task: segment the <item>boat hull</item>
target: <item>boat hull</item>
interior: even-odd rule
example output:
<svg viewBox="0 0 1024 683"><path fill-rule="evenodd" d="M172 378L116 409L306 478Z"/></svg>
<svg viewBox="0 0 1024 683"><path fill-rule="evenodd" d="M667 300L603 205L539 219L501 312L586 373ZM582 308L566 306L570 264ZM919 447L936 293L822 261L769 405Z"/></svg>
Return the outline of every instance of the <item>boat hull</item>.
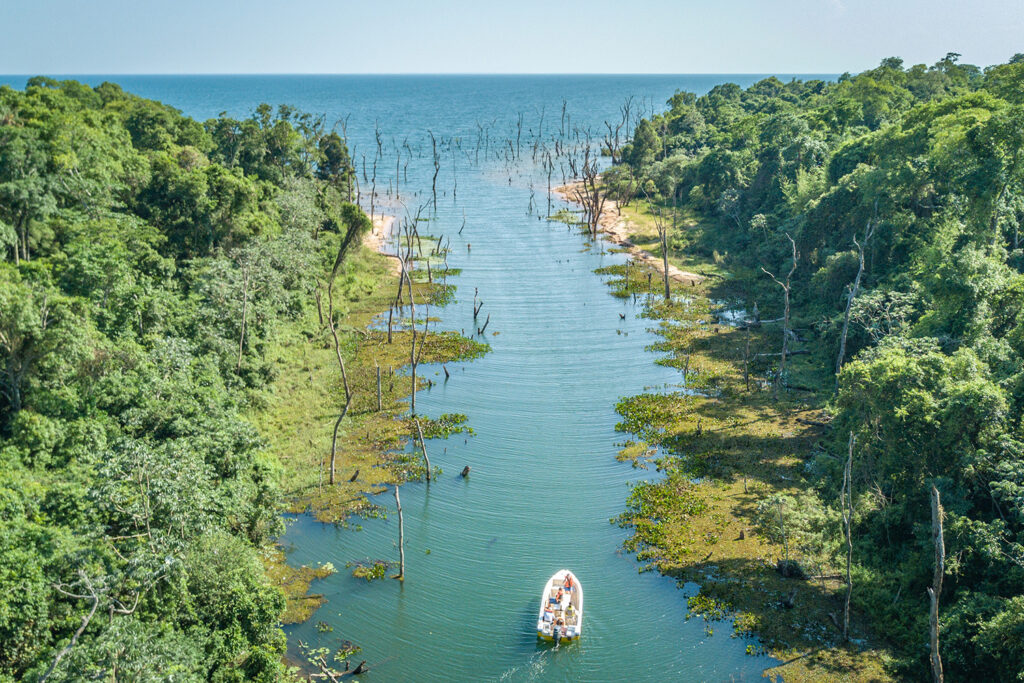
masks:
<svg viewBox="0 0 1024 683"><path fill-rule="evenodd" d="M580 639L582 633L583 613L583 590L578 579L571 571L564 569L551 576L542 593L536 631L539 639L548 642L554 642L557 631L559 642L569 642ZM567 578L570 588L566 587Z"/></svg>

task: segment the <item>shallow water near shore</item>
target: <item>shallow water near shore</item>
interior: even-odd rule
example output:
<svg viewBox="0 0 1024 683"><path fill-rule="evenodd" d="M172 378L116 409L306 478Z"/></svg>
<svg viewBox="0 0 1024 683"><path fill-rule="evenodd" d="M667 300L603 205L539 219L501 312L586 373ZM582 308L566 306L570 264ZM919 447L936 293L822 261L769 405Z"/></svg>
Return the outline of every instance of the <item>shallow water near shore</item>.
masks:
<svg viewBox="0 0 1024 683"><path fill-rule="evenodd" d="M642 392L679 389L679 372L659 365L645 347L656 341L637 304L611 296L596 268L624 262L624 257L587 243L578 231L529 213L530 202L546 212L546 188L530 158L532 139L548 140L576 127L589 127L599 137L626 97L633 94L635 108L659 109L676 88L703 92L720 82L753 83L760 76L422 77L89 77L86 82L116 81L139 95L160 99L202 120L223 111L245 117L259 102L288 103L305 111L325 113L329 125L351 113L346 127L357 167L377 154L374 126L380 126L383 158L378 162L377 192L386 192L400 165L399 190L411 212L429 196L432 171L428 130L453 142L441 156L437 208L420 232L451 238L450 266L460 269L456 304L429 312L442 318L441 329L473 331L472 299L476 287L490 321L485 337L494 350L481 360L448 366L452 378L446 382L439 367L423 366L421 371L437 383L416 398L420 414L465 413L475 433L427 442L432 463L445 469L439 480L402 486L407 561L405 582L355 580L345 568L346 561L397 559L397 517L358 521L361 531L320 524L307 516L296 517L282 540L293 564L333 563L340 572L312 586L329 600L308 623L287 627L292 656L299 659L298 642L333 648L352 640L373 670L366 680L646 680L657 681L756 680L776 659L746 655L747 640L732 637L730 622L713 623L710 637L701 618L686 620L686 597L697 592L695 584L678 591L674 580L639 570L635 559L620 549L626 533L608 521L623 510L630 481L660 476L614 459L625 435L615 432L617 399ZM541 589L549 576L562 567L574 570L585 589L583 639L557 648L538 642L534 630ZM473 158L480 130L488 129L487 150L515 138L519 111L523 113L521 157L514 164L496 154ZM373 501L391 511L395 502L390 490ZM22 88L25 81L1 76L0 80ZM465 464L473 468L467 480L457 476ZM315 623L328 623L334 631L321 633ZM562 125L563 97L570 122Z"/></svg>

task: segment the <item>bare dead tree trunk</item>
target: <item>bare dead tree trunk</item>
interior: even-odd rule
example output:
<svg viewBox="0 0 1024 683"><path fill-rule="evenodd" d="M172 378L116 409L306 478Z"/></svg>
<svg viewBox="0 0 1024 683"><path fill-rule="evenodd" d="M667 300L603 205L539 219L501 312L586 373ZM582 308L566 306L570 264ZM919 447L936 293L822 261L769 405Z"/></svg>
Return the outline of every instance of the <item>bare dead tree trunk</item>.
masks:
<svg viewBox="0 0 1024 683"><path fill-rule="evenodd" d="M665 293L665 301L671 301L668 253L668 233L667 226L663 222L662 227L659 231L659 237L661 242L661 246L663 263L663 277ZM672 222L672 231L675 232L676 214L676 200L675 193L673 193Z"/></svg>
<svg viewBox="0 0 1024 683"><path fill-rule="evenodd" d="M414 421L416 426L421 450L426 466L426 480L431 482L431 464L427 452L420 422L417 418Z"/></svg>
<svg viewBox="0 0 1024 683"><path fill-rule="evenodd" d="M785 369L788 351L788 346L790 331L790 302L791 278L796 269L799 256L794 239L786 232L787 237L792 244L792 265L784 283L762 266L761 270L767 274L784 290L783 338L779 374L776 380L776 387L785 383Z"/></svg>
<svg viewBox="0 0 1024 683"><path fill-rule="evenodd" d="M381 378L381 370L379 365L375 361L376 377L377 401L377 409L379 413L382 409L382 401Z"/></svg>
<svg viewBox="0 0 1024 683"><path fill-rule="evenodd" d="M376 193L375 189L376 183L377 161L376 158L373 163L373 167L371 183L370 212L370 219L373 220L375 213L375 205Z"/></svg>
<svg viewBox="0 0 1024 683"><path fill-rule="evenodd" d="M411 277L409 274L408 264L411 263L412 255L412 241L407 224L403 223L402 229L396 232L396 254L398 258L400 266L400 276L394 304L389 308L388 331L388 344L392 343L392 329L394 308L403 306L403 295L402 291L407 277ZM403 232L405 236L405 251L403 251Z"/></svg>
<svg viewBox="0 0 1024 683"><path fill-rule="evenodd" d="M607 196L601 192L598 184L599 174L596 160L591 159L590 141L588 136L584 150L584 162L582 168L584 195L586 199L585 208L588 219L590 232L592 239L597 239L600 222Z"/></svg>
<svg viewBox="0 0 1024 683"><path fill-rule="evenodd" d="M317 280L317 287L314 291L314 295L317 307L317 310L320 327L319 330L321 333L324 326L324 319L322 307L322 300L319 283L319 280Z"/></svg>
<svg viewBox="0 0 1024 683"><path fill-rule="evenodd" d="M645 196L653 212L656 230L658 234L662 254L663 268L663 279L665 302L671 301L671 291L670 287L667 238L668 234L668 226L665 221L661 208L652 201L649 195L645 192Z"/></svg>
<svg viewBox="0 0 1024 683"><path fill-rule="evenodd" d="M667 231L663 225L659 230L659 237L661 244L663 267L663 272L664 294L666 302L671 301L671 295L669 273L667 235Z"/></svg>
<svg viewBox="0 0 1024 683"><path fill-rule="evenodd" d="M328 664L324 656L320 655L313 660L320 670L320 675L333 683L339 683L339 679L337 674ZM311 678L316 676L314 673Z"/></svg>
<svg viewBox="0 0 1024 683"><path fill-rule="evenodd" d="M411 377L411 388L410 411L412 415L416 416L417 378L417 356L416 352L417 332L415 312L415 304L412 291L411 277L409 277L407 283L410 302L411 316L411 336L410 355Z"/></svg>
<svg viewBox="0 0 1024 683"><path fill-rule="evenodd" d="M848 456L844 471L844 479L840 498L847 551L846 558L846 592L844 604L843 631L843 641L849 641L849 616L852 587L851 567L852 563L852 546L851 523L853 512L852 481L852 459L855 442L854 432L850 431Z"/></svg>
<svg viewBox="0 0 1024 683"><path fill-rule="evenodd" d="M432 145L433 162L434 170L432 180L432 194L434 206L437 207L436 194L436 182L440 166L436 140L434 134L430 131L428 131Z"/></svg>
<svg viewBox="0 0 1024 683"><path fill-rule="evenodd" d="M332 436L332 440L330 456L329 485L335 485L336 469L337 440L340 426L350 407L351 403L351 393L346 397L346 402L334 425Z"/></svg>
<svg viewBox="0 0 1024 683"><path fill-rule="evenodd" d="M944 573L945 553L943 527L944 510L941 505L939 492L933 484L931 488L931 504L932 530L935 558L935 562L933 578L933 586L927 588L930 604L929 628L930 632L930 659L934 682L941 683L944 679L943 668L939 648L939 632L938 619L939 601Z"/></svg>
<svg viewBox="0 0 1024 683"><path fill-rule="evenodd" d="M15 263L16 267L20 266L21 257L20 254L20 246L21 224L26 220L26 212L22 212L16 225L15 226L15 234L14 241L12 245Z"/></svg>
<svg viewBox="0 0 1024 683"><path fill-rule="evenodd" d="M521 148L520 144L523 121L523 113L519 111L517 119L516 152L516 159L521 155Z"/></svg>
<svg viewBox="0 0 1024 683"><path fill-rule="evenodd" d="M407 291L410 303L411 329L410 361L411 371L411 388L410 409L411 415L416 416L417 378L417 369L427 335L429 313L425 316L423 332L419 339L419 343L417 347L417 340L418 336L416 322L416 313L411 274L405 269L403 260L403 270L407 287ZM409 244L409 256L411 257L411 245L412 235L411 231L415 231L415 226L419 221L421 208L413 219L413 227L406 226L407 240Z"/></svg>
<svg viewBox="0 0 1024 683"><path fill-rule="evenodd" d="M399 492L399 485L395 484L394 492L399 522L399 532L398 541L400 562L399 563L399 573L394 578L404 582L405 557L404 548L404 521Z"/></svg>
<svg viewBox="0 0 1024 683"><path fill-rule="evenodd" d="M336 470L337 440L339 428L351 405L353 396L347 377L347 373L334 320L333 309L333 283L344 259L348 248L355 238L355 234L350 232L345 237L341 245L329 278L327 289L328 297L328 311L327 320L332 336L336 356L342 376L345 395L345 404L334 426L332 437L329 483L334 486Z"/></svg>
<svg viewBox="0 0 1024 683"><path fill-rule="evenodd" d="M22 260L30 263L29 242L29 221L25 220L23 225L22 234Z"/></svg>
<svg viewBox="0 0 1024 683"><path fill-rule="evenodd" d="M97 610L100 599L88 578L84 573L80 572L86 588L89 592L89 596L82 596L91 600L92 602L89 612L83 617L80 626L73 635L71 641L63 648L58 653L54 661L50 667L40 680L43 683L50 677L64 656L68 654L77 643L78 638L80 637L91 621Z"/></svg>
<svg viewBox="0 0 1024 683"><path fill-rule="evenodd" d="M546 156L545 165L547 172L547 217L551 217L551 182L553 167L550 152L545 151Z"/></svg>
<svg viewBox="0 0 1024 683"><path fill-rule="evenodd" d="M240 371L240 366L242 360L247 319L247 309L249 289L250 271L246 267L243 271L243 301L241 323L241 328L237 361L236 366L236 372ZM319 304L319 295L317 299Z"/></svg>
<svg viewBox="0 0 1024 683"><path fill-rule="evenodd" d="M334 486L335 480L337 444L337 439L339 428L351 405L353 397L347 378L346 366L340 348L340 344L333 316L333 277L328 286L328 321L334 343L334 347L342 376L345 395L345 404L334 426L332 438L330 465L329 484Z"/></svg>
<svg viewBox="0 0 1024 683"><path fill-rule="evenodd" d="M863 242L859 242L854 236L854 244L858 247L859 261L859 267L850 291L845 308L844 319L835 371L837 389L839 380L838 376L841 369L845 354L851 312L854 301L859 291L862 276L865 266L865 251L874 231L874 216L868 221ZM877 198L874 207L874 213L877 214Z"/></svg>

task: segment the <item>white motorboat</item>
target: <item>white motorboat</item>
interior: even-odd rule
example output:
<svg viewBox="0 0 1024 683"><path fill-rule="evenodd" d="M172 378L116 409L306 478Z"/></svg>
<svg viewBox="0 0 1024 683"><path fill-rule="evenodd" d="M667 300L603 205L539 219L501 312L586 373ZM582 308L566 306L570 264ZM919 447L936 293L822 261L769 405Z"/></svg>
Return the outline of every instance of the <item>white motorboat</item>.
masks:
<svg viewBox="0 0 1024 683"><path fill-rule="evenodd" d="M582 630L583 610L583 594L581 585L575 575L566 568L555 573L548 581L543 591L537 625L537 636L548 641L571 641L579 638Z"/></svg>

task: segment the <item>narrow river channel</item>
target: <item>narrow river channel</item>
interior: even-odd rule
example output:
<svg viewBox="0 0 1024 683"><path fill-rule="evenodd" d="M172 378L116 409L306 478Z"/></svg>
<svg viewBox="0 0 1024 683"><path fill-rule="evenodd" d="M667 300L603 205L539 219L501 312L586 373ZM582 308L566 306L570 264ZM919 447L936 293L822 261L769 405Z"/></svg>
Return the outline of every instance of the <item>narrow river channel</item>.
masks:
<svg viewBox="0 0 1024 683"><path fill-rule="evenodd" d="M698 586L678 590L673 579L639 571L635 559L620 549L626 533L608 521L623 510L630 481L660 475L617 462L616 402L621 396L676 388L681 378L675 370L655 364L656 355L644 349L656 340L638 305L612 297L595 268L623 262L623 256L587 243L579 232L529 213L530 202L546 208L545 181L532 181L531 141L589 128L599 138L606 120L618 121L620 104L632 94L634 114L661 107L676 89L704 92L722 81L753 83L758 76L424 77L117 77L128 90L166 102L201 120L223 111L244 117L260 102L289 103L305 111L326 113L328 125L351 113L347 128L357 167L376 156L375 125L381 132L383 157L378 166L378 192L395 179L396 149L407 166L398 187L411 210L429 194L432 166L428 129L462 148L441 158L437 210L423 232L451 237L450 266L459 269L457 303L431 313L442 317L441 328L472 331L472 293L477 287L490 321L486 336L494 350L481 360L449 366L453 377L445 384L439 368L425 368L438 383L417 398L421 414L466 413L475 434L428 442L433 462L445 470L437 482L402 486L408 580L364 582L343 569L348 560L396 557L397 518L357 520L363 530L341 529L299 515L283 538L292 564L332 562L339 572L313 586L329 600L308 623L287 628L289 642L336 647L344 639L360 645L374 680L520 680L648 681L756 680L773 659L745 654L748 641L731 637L731 623L715 623L709 636L702 618L687 621L686 599ZM534 629L540 590L552 572L571 567L586 588L583 640L557 649L537 641ZM510 166L492 150L516 134L517 113L522 112L522 161ZM491 138L478 163L469 161L483 128ZM391 510L395 499L388 492L374 501ZM315 622L329 623L334 631L320 634ZM467 481L457 475L467 463L473 470Z"/></svg>

